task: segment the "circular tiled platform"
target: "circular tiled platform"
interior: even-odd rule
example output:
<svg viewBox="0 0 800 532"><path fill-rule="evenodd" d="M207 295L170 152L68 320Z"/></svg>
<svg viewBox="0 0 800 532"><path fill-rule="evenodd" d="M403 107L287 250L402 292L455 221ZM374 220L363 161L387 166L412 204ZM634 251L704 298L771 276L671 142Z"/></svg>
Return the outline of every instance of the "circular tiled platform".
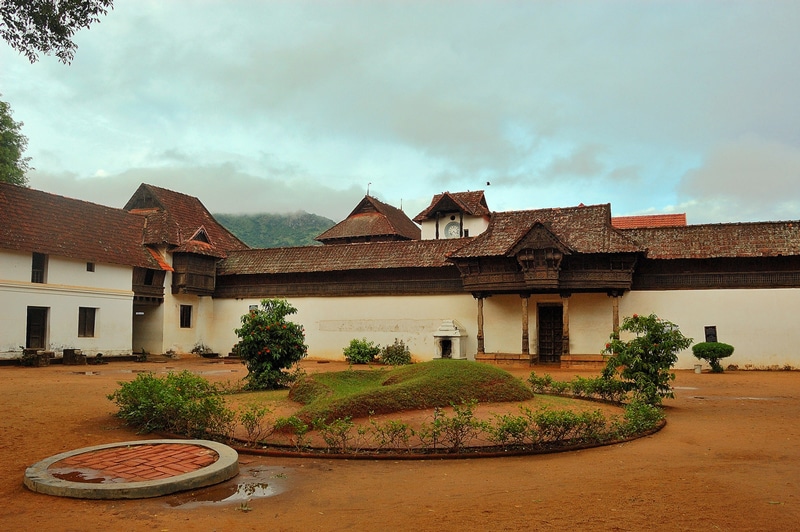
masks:
<svg viewBox="0 0 800 532"><path fill-rule="evenodd" d="M24 481L25 486L34 491L52 495L92 499L124 499L154 497L216 484L238 475L238 455L234 449L220 443L203 440L146 440L94 446L62 453L41 461L26 470Z"/></svg>

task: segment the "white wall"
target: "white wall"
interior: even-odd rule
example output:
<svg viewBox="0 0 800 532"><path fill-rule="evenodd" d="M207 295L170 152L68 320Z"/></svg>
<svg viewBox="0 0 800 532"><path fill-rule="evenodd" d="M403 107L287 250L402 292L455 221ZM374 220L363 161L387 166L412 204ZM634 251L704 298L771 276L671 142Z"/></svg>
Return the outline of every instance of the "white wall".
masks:
<svg viewBox="0 0 800 532"><path fill-rule="evenodd" d="M109 356L129 354L132 334L132 267L96 263L94 272L86 272L86 262L49 256L47 268L47 283L30 283L31 255L1 251L0 256L0 358L15 358L21 355L20 346L25 346L28 306L49 308L47 342L48 349L59 352L65 348L78 348L90 355L100 352ZM78 307L96 308L95 335L90 338L78 338Z"/></svg>
<svg viewBox="0 0 800 532"><path fill-rule="evenodd" d="M800 367L800 328L797 323L797 317L800 313L800 289L743 289L739 290L651 291L632 292L625 295L620 302L620 316L654 313L660 317L677 324L684 335L693 338L696 343L704 341L704 326L717 326L718 341L733 345L735 350L732 356L722 361L723 367L733 363L744 369L748 364L758 368L790 365L796 368ZM689 368L700 362L692 355L691 348L679 354L678 368Z"/></svg>
<svg viewBox="0 0 800 532"><path fill-rule="evenodd" d="M475 216L464 216L463 224L463 228L469 232L469 236L473 237L482 233L487 229L489 221L487 218ZM426 220L421 225L421 240L431 240L436 239L436 220ZM449 213L443 215L439 220L439 239L446 239L444 232L446 225L452 221L459 221L459 213ZM455 220L450 220L450 216L455 216Z"/></svg>
<svg viewBox="0 0 800 532"><path fill-rule="evenodd" d="M409 348L416 360L432 360L435 351L433 334L445 319L454 319L464 327L468 335L466 339L466 352L473 357L476 350L477 304L470 294L431 296L359 297L324 298L320 297L290 298L289 302L298 309L298 313L287 318L304 326L310 357L343 360L343 349L355 338L365 338L382 346L392 344L395 339L402 340ZM234 332L241 324L240 317L248 312L249 305L259 305L258 299L214 299L213 348L226 355L238 340Z"/></svg>
<svg viewBox="0 0 800 532"><path fill-rule="evenodd" d="M396 338L405 342L417 360L431 360L435 353L433 334L445 319L453 319L459 322L467 334L465 342L467 356L473 359L477 349L477 301L469 294L429 296L294 298L289 300L299 311L288 319L304 326L310 357L342 360L342 351L353 338L365 338L382 346L393 343ZM571 352L578 354L600 354L612 330L612 300L605 295L581 294L570 297ZM484 300L484 348L486 353L522 353L522 299L517 295L496 295ZM234 332L250 305L258 305L259 299L215 299L210 343L217 352L227 354L238 340ZM557 295L531 297L529 301L529 332L530 352L535 354L537 346L536 326L537 320L536 307L538 303L561 303Z"/></svg>

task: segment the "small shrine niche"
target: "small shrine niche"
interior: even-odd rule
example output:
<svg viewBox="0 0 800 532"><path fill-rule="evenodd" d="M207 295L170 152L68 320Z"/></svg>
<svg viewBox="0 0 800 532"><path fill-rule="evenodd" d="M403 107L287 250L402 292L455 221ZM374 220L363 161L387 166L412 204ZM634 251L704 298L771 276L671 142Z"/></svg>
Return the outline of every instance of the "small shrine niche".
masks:
<svg viewBox="0 0 800 532"><path fill-rule="evenodd" d="M435 349L434 358L439 359L451 359L466 360L466 333L463 327L456 320L443 320L442 324L434 333L434 341Z"/></svg>

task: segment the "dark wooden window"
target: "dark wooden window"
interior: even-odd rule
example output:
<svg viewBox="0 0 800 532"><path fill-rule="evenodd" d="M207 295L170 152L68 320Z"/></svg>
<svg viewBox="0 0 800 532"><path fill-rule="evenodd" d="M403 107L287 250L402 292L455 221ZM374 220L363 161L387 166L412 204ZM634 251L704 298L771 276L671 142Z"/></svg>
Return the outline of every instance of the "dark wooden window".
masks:
<svg viewBox="0 0 800 532"><path fill-rule="evenodd" d="M47 255L34 252L32 258L32 266L31 283L45 283L47 260Z"/></svg>
<svg viewBox="0 0 800 532"><path fill-rule="evenodd" d="M86 265L86 271L89 272L95 272L95 263L91 262L87 262Z"/></svg>
<svg viewBox="0 0 800 532"><path fill-rule="evenodd" d="M79 307L78 326L78 337L95 337L95 328L96 308L86 307Z"/></svg>
<svg viewBox="0 0 800 532"><path fill-rule="evenodd" d="M192 305L180 305L180 328L191 328L192 324Z"/></svg>

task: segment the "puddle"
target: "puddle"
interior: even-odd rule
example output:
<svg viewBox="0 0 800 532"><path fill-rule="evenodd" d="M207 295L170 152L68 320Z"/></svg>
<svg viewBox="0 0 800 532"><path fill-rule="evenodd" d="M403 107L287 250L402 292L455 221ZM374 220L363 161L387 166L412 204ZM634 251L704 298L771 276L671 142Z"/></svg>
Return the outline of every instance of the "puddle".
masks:
<svg viewBox="0 0 800 532"><path fill-rule="evenodd" d="M52 477L71 482L76 482L94 484L99 484L109 482L114 480L101 476L99 476L97 471L91 470L85 471L68 468L49 470L49 472Z"/></svg>
<svg viewBox="0 0 800 532"><path fill-rule="evenodd" d="M230 480L214 486L185 492L170 496L165 499L166 505L174 508L191 509L199 506L220 505L237 503L241 504L256 498L264 498L276 495L286 490L288 469L283 467L270 467L257 466L249 468L241 468L239 475Z"/></svg>
<svg viewBox="0 0 800 532"><path fill-rule="evenodd" d="M769 397L740 397L734 396L730 397L726 396L692 396L691 399L706 400L741 400L764 401L772 401L777 400L777 398Z"/></svg>

